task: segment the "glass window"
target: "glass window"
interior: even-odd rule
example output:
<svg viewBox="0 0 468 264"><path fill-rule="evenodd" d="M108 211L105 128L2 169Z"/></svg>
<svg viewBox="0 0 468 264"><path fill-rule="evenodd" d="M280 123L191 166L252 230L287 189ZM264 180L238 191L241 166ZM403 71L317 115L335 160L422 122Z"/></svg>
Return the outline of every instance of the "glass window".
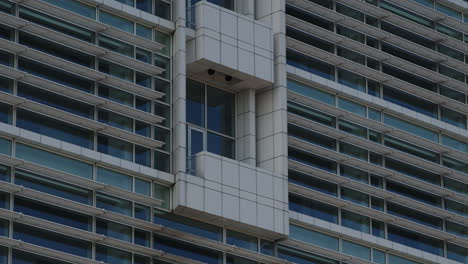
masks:
<svg viewBox="0 0 468 264"><path fill-rule="evenodd" d="M299 104L295 103L289 101L287 106L288 108L288 112L295 114L302 117L318 123L332 127L335 127L336 119L336 118L332 116L322 112L306 107Z"/></svg>
<svg viewBox="0 0 468 264"><path fill-rule="evenodd" d="M12 253L12 259L13 263L26 264L35 264L39 263L52 264L72 264L70 263L61 261L54 259L49 258L27 252L20 251L13 248ZM5 261L0 263L8 263L6 260Z"/></svg>
<svg viewBox="0 0 468 264"><path fill-rule="evenodd" d="M103 23L114 27L119 29L133 34L134 31L133 26L133 22L124 18L117 16L102 10L100 10L99 13L99 21Z"/></svg>
<svg viewBox="0 0 468 264"><path fill-rule="evenodd" d="M0 122L6 123L8 124L12 124L12 114L13 110L11 105L0 103Z"/></svg>
<svg viewBox="0 0 468 264"><path fill-rule="evenodd" d="M96 233L110 237L132 243L132 227L120 224L121 223L112 222L104 219L98 218L96 218Z"/></svg>
<svg viewBox="0 0 468 264"><path fill-rule="evenodd" d="M7 209L11 208L10 207L10 194L8 193L0 192L0 208Z"/></svg>
<svg viewBox="0 0 468 264"><path fill-rule="evenodd" d="M288 135L296 137L309 142L329 149L336 150L336 139L329 137L298 126L288 123Z"/></svg>
<svg viewBox="0 0 468 264"><path fill-rule="evenodd" d="M22 6L19 9L19 16L24 19L52 29L68 35L79 39L87 42L94 43L95 36L95 32L92 31L68 22L44 14ZM55 1L63 2L59 0Z"/></svg>
<svg viewBox="0 0 468 264"><path fill-rule="evenodd" d="M324 103L335 106L335 95L332 94L310 86L288 79L287 86L288 86L288 90L293 91L308 97L311 98L315 99Z"/></svg>
<svg viewBox="0 0 468 264"><path fill-rule="evenodd" d="M343 84L357 90L362 92L366 92L366 78L362 76L349 71L338 68L338 83ZM361 63L365 65L365 62ZM358 61L355 62L359 62L359 59Z"/></svg>
<svg viewBox="0 0 468 264"><path fill-rule="evenodd" d="M295 7L291 5L286 5L286 12L287 14L298 18L307 22L325 29L330 31L334 31L334 23L331 21L323 18L305 10L300 8ZM318 3L321 5L325 4L330 6L330 2L331 4L331 9L333 5L333 1L329 0L313 0L314 3Z"/></svg>
<svg viewBox="0 0 468 264"><path fill-rule="evenodd" d="M14 54L0 50L0 64L3 65L11 67L14 67Z"/></svg>
<svg viewBox="0 0 468 264"><path fill-rule="evenodd" d="M320 256L307 252L296 249L282 245L278 245L278 256L279 258L287 260L294 263L303 264L309 264L313 263L320 264L339 264L339 261L337 261Z"/></svg>
<svg viewBox="0 0 468 264"><path fill-rule="evenodd" d="M101 59L99 59L99 71L110 75L130 82L134 82L134 72L132 69Z"/></svg>
<svg viewBox="0 0 468 264"><path fill-rule="evenodd" d="M150 212L151 210L149 206L146 206L138 203L134 203L134 217L141 220L149 222L151 221L151 214Z"/></svg>
<svg viewBox="0 0 468 264"><path fill-rule="evenodd" d="M402 195L422 202L433 206L440 207L442 206L442 199L440 196L434 195L430 193L413 188L400 183L389 180L387 180L386 183L386 189L389 191L397 193Z"/></svg>
<svg viewBox="0 0 468 264"><path fill-rule="evenodd" d="M155 15L165 19L170 20L171 18L171 4L167 2L164 1L166 0L155 0Z"/></svg>
<svg viewBox="0 0 468 264"><path fill-rule="evenodd" d="M135 178L135 192L146 196L150 196L151 194L151 183L150 181L142 180L144 179Z"/></svg>
<svg viewBox="0 0 468 264"><path fill-rule="evenodd" d="M43 166L48 167L69 173L78 176L90 179L92 179L93 171L92 165L49 152L28 146L20 143L16 143L16 154L15 152L17 158L26 160L30 162L36 163Z"/></svg>
<svg viewBox="0 0 468 264"><path fill-rule="evenodd" d="M288 152L288 156L290 159L298 161L306 164L320 169L325 170L331 173L337 173L337 162L323 158L319 156L306 152L296 149L290 147Z"/></svg>
<svg viewBox="0 0 468 264"><path fill-rule="evenodd" d="M336 184L317 178L311 176L303 173L291 170L289 170L288 177L288 181L291 183L297 184L330 195L337 196L337 191L338 187Z"/></svg>
<svg viewBox="0 0 468 264"><path fill-rule="evenodd" d="M234 94L230 93L208 86L207 89L207 128L214 131L230 136L234 136L235 110L235 99Z"/></svg>
<svg viewBox="0 0 468 264"><path fill-rule="evenodd" d="M56 68L50 67L32 60L27 59L22 57L18 57L18 69L37 76L59 83L88 93L94 93L94 81L84 78L78 76L61 70Z"/></svg>
<svg viewBox="0 0 468 264"><path fill-rule="evenodd" d="M344 177L350 178L364 183L369 183L369 176L368 172L352 167L345 165L341 164L340 167L340 175Z"/></svg>
<svg viewBox="0 0 468 264"><path fill-rule="evenodd" d="M3 165L0 164L0 181L10 182L11 180L11 168L7 166ZM0 145L1 147L3 143L1 137L0 140Z"/></svg>
<svg viewBox="0 0 468 264"><path fill-rule="evenodd" d="M152 28L138 23L136 23L135 33L136 35L146 39L151 40L153 39L152 34ZM151 7L152 1L150 0L137 0L137 8L140 9L143 7L144 8L149 8L149 11L145 11L147 12L151 12Z"/></svg>
<svg viewBox="0 0 468 264"><path fill-rule="evenodd" d="M384 86L383 92L383 96L384 100L391 102L404 107L415 111L434 118L438 118L438 105L434 103L424 100L419 97L412 95L402 91L391 88L388 86Z"/></svg>
<svg viewBox="0 0 468 264"><path fill-rule="evenodd" d="M443 220L428 214L405 207L395 203L387 202L387 213L395 215L409 220L415 222L428 226L433 228L442 230L443 226Z"/></svg>
<svg viewBox="0 0 468 264"><path fill-rule="evenodd" d="M454 125L454 126L466 129L467 128L467 124L466 115L463 114L448 108L442 107L440 107L441 115L441 120L450 124Z"/></svg>
<svg viewBox="0 0 468 264"><path fill-rule="evenodd" d="M167 56L170 56L171 40L171 35L166 33L155 30L155 42L156 42L165 46L161 49L160 53Z"/></svg>
<svg viewBox="0 0 468 264"><path fill-rule="evenodd" d="M337 25L336 28L336 33L344 36L351 39L361 43L365 43L365 35L357 31L351 29L347 27L341 25Z"/></svg>
<svg viewBox="0 0 468 264"><path fill-rule="evenodd" d="M463 41L463 34L462 32L449 27L441 24L437 22L436 26L436 30L441 33L458 40Z"/></svg>
<svg viewBox="0 0 468 264"><path fill-rule="evenodd" d="M446 231L453 234L460 236L464 238L468 238L468 227L454 222L448 221L446 221Z"/></svg>
<svg viewBox="0 0 468 264"><path fill-rule="evenodd" d="M365 193L360 192L355 190L344 187L341 187L341 191L340 191L342 199L350 201L354 203L359 204L364 206L369 207L369 195Z"/></svg>
<svg viewBox="0 0 468 264"><path fill-rule="evenodd" d="M145 247L150 247L150 244L151 232L145 231L144 230L134 229L134 243Z"/></svg>
<svg viewBox="0 0 468 264"><path fill-rule="evenodd" d="M233 159L235 159L235 141L232 139L225 137L212 133L207 133L207 151L213 153L226 157Z"/></svg>
<svg viewBox="0 0 468 264"><path fill-rule="evenodd" d="M434 23L433 21L429 19L412 12L389 3L385 1L381 1L380 3L380 7L393 13L412 21L419 24L430 28L434 28Z"/></svg>
<svg viewBox="0 0 468 264"><path fill-rule="evenodd" d="M338 222L338 208L319 202L300 196L289 193L289 209L294 211L314 217L319 219L337 224Z"/></svg>
<svg viewBox="0 0 468 264"><path fill-rule="evenodd" d="M204 84L202 83L187 79L187 122L203 127L205 126L205 93Z"/></svg>
<svg viewBox="0 0 468 264"><path fill-rule="evenodd" d="M235 245L235 246L247 249L254 251L258 251L258 239L255 237L245 234L241 233L231 230L227 230L226 233L226 243L228 244Z"/></svg>
<svg viewBox="0 0 468 264"><path fill-rule="evenodd" d="M163 226L171 228L192 234L198 236L206 238L217 241L223 241L223 232L222 228L214 225L212 225L192 219L159 210L155 210L154 217L154 223L159 224Z"/></svg>
<svg viewBox="0 0 468 264"><path fill-rule="evenodd" d="M44 135L73 144L86 148L91 149L94 147L94 132L77 126L47 117L22 109L17 109L17 113L16 126L24 129Z"/></svg>
<svg viewBox="0 0 468 264"><path fill-rule="evenodd" d="M442 134L441 137L441 143L444 145L462 152L468 153L468 143L465 142L449 136Z"/></svg>
<svg viewBox="0 0 468 264"><path fill-rule="evenodd" d="M167 172L169 173L171 170L171 162L170 155L168 154L157 151L154 151L154 169L162 171Z"/></svg>
<svg viewBox="0 0 468 264"><path fill-rule="evenodd" d="M468 205L451 200L447 199L445 199L445 206L446 210L465 216L468 216Z"/></svg>
<svg viewBox="0 0 468 264"><path fill-rule="evenodd" d="M100 34L98 37L98 45L102 47L117 53L133 58L134 56L134 46L113 38Z"/></svg>
<svg viewBox="0 0 468 264"><path fill-rule="evenodd" d="M435 50L436 44L436 42L428 38L424 37L420 35L396 26L381 20L381 29L396 35L413 42L428 48L431 49Z"/></svg>
<svg viewBox="0 0 468 264"><path fill-rule="evenodd" d="M372 261L373 263L382 264L386 264L386 255L384 251L381 251L376 249L372 249L372 255L373 253Z"/></svg>
<svg viewBox="0 0 468 264"><path fill-rule="evenodd" d="M339 238L332 236L319 232L314 231L297 225L290 224L290 238L296 239L301 241L336 251L340 250L339 249Z"/></svg>
<svg viewBox="0 0 468 264"><path fill-rule="evenodd" d="M1 0L0 3L0 11L5 13L14 15L15 11L15 4L7 0Z"/></svg>
<svg viewBox="0 0 468 264"><path fill-rule="evenodd" d="M441 44L439 44L438 47L438 51L441 53L446 55L450 57L458 60L464 62L465 58L465 54L462 52L449 47Z"/></svg>
<svg viewBox="0 0 468 264"><path fill-rule="evenodd" d="M133 144L119 139L99 134L98 135L98 151L102 153L106 154L122 159L133 161Z"/></svg>
<svg viewBox="0 0 468 264"><path fill-rule="evenodd" d="M170 187L165 186L158 184L155 183L154 186L153 194L154 198L159 199L163 201L163 203L161 206L162 208L169 209L170 205L171 190Z"/></svg>
<svg viewBox="0 0 468 264"><path fill-rule="evenodd" d="M0 154L2 154L10 156L11 154L11 148L12 144L11 141L3 138L0 138Z"/></svg>
<svg viewBox="0 0 468 264"><path fill-rule="evenodd" d="M116 113L101 109L99 109L98 114L98 121L130 132L133 132L133 119Z"/></svg>
<svg viewBox="0 0 468 264"><path fill-rule="evenodd" d="M15 172L15 179L14 183L19 185L53 195L57 196L77 202L85 204L92 205L93 201L93 191L86 189L73 185L63 182L44 177L39 175L30 173L25 171L17 170Z"/></svg>
<svg viewBox="0 0 468 264"><path fill-rule="evenodd" d="M464 162L458 160L445 156L443 156L442 159L442 165L449 168L468 174L468 164Z"/></svg>
<svg viewBox="0 0 468 264"><path fill-rule="evenodd" d="M421 263L409 260L395 255L389 254L388 255L388 263L403 264L421 264ZM422 0L416 0L419 1L424 1Z"/></svg>
<svg viewBox="0 0 468 264"><path fill-rule="evenodd" d="M166 57L156 54L155 53L154 60L154 65L164 70L161 74L157 75L162 78L169 79L171 78L171 66L170 59Z"/></svg>
<svg viewBox="0 0 468 264"><path fill-rule="evenodd" d="M94 7L83 4L80 2L73 0L64 1L62 0L45 0L45 2L52 4L70 11L76 13L94 20L96 19L96 10Z"/></svg>
<svg viewBox="0 0 468 264"><path fill-rule="evenodd" d="M94 119L94 106L77 100L54 93L20 82L17 82L17 95L28 99L34 101L68 112L74 114L90 119Z"/></svg>
<svg viewBox="0 0 468 264"><path fill-rule="evenodd" d="M14 81L15 80L1 76L0 77L0 91L8 93L13 93L13 89ZM0 27L0 31L1 33L1 29ZM1 121L1 117L0 119Z"/></svg>
<svg viewBox="0 0 468 264"><path fill-rule="evenodd" d="M330 80L335 80L335 67L332 65L308 56L302 53L297 52L287 48L287 64L317 75Z"/></svg>
<svg viewBox="0 0 468 264"><path fill-rule="evenodd" d="M439 73L440 73L453 79L457 80L461 82L465 82L465 75L463 72L455 70L455 69L447 67L447 66L440 64L439 65Z"/></svg>
<svg viewBox="0 0 468 264"><path fill-rule="evenodd" d="M435 163L439 163L440 161L440 154L407 142L388 136L384 136L384 145L401 151L421 158Z"/></svg>
<svg viewBox="0 0 468 264"><path fill-rule="evenodd" d="M147 148L137 145L135 145L135 163L149 167L151 166L151 149Z"/></svg>
<svg viewBox="0 0 468 264"><path fill-rule="evenodd" d="M357 10L341 4L340 3L336 3L336 12L343 14L350 17L358 20L364 22L364 13L361 12Z"/></svg>
<svg viewBox="0 0 468 264"><path fill-rule="evenodd" d="M384 238L385 238L385 223L381 221L375 220L371 220L372 228L372 235L377 237Z"/></svg>
<svg viewBox="0 0 468 264"><path fill-rule="evenodd" d="M272 256L274 256L274 244L273 242L261 239L260 242L260 253Z"/></svg>
<svg viewBox="0 0 468 264"><path fill-rule="evenodd" d="M127 106L132 107L134 106L133 99L134 98L133 94L126 92L122 90L101 84L99 84L98 87L98 94L99 96L110 100Z"/></svg>
<svg viewBox="0 0 468 264"><path fill-rule="evenodd" d="M56 233L36 228L31 226L18 223L14 223L13 231L13 238L19 240L29 243L48 248L78 256L86 258L91 258L92 248L92 243L90 242Z"/></svg>
<svg viewBox="0 0 468 264"><path fill-rule="evenodd" d="M41 51L49 54L86 67L94 69L95 61L95 56L79 51L46 39L38 37L34 35L23 32L19 32L19 43L24 45Z"/></svg>
<svg viewBox="0 0 468 264"><path fill-rule="evenodd" d="M198 246L177 240L172 239L164 236L154 235L154 248L161 251L191 259L205 263L210 264L217 264L222 263L223 254L220 252L206 248Z"/></svg>
<svg viewBox="0 0 468 264"><path fill-rule="evenodd" d="M258 262L251 260L236 256L228 254L226 256L226 264L257 264Z"/></svg>
<svg viewBox="0 0 468 264"><path fill-rule="evenodd" d="M443 241L411 231L396 226L390 225L387 225L388 235L388 239L394 242L402 244L411 247L434 254L439 256L443 256Z"/></svg>
<svg viewBox="0 0 468 264"><path fill-rule="evenodd" d="M468 184L462 182L446 177L444 179L444 187L451 190L467 195L468 195Z"/></svg>
<svg viewBox="0 0 468 264"><path fill-rule="evenodd" d="M468 248L465 248L455 244L447 243L447 258L463 263L468 263Z"/></svg>
<svg viewBox="0 0 468 264"><path fill-rule="evenodd" d="M370 219L369 217L358 214L345 210L341 210L341 225L358 231L366 233L370 233Z"/></svg>
<svg viewBox="0 0 468 264"><path fill-rule="evenodd" d="M361 126L342 120L340 120L338 126L339 130L352 134L359 137L367 139L367 132L368 132L366 127Z"/></svg>
<svg viewBox="0 0 468 264"><path fill-rule="evenodd" d="M136 56L135 58L140 61L150 64L151 64L152 56L151 52L140 48L137 48L136 51Z"/></svg>
<svg viewBox="0 0 468 264"><path fill-rule="evenodd" d="M113 196L108 195L97 191L96 196L96 207L104 209L110 211L118 213L129 216L132 216L132 202Z"/></svg>
<svg viewBox="0 0 468 264"><path fill-rule="evenodd" d="M355 146L347 143L341 142L339 144L339 152L365 161L368 161L368 150L361 148Z"/></svg>
<svg viewBox="0 0 468 264"><path fill-rule="evenodd" d="M87 231L92 231L92 217L87 215L72 211L59 207L54 206L18 196L14 196L14 211L53 222Z"/></svg>
<svg viewBox="0 0 468 264"><path fill-rule="evenodd" d="M402 130L417 136L430 140L434 142L438 142L439 141L439 137L437 132L423 127L393 116L388 114L384 114L384 123L393 127L398 128Z"/></svg>
<svg viewBox="0 0 468 264"><path fill-rule="evenodd" d="M132 253L115 248L113 248L98 244L96 244L96 255L95 257L96 261L99 261L107 263L124 264L131 264L132 262Z"/></svg>
<svg viewBox="0 0 468 264"><path fill-rule="evenodd" d="M433 184L440 185L441 183L441 176L439 175L417 167L389 158L386 158L385 163L385 167L399 172L422 180Z"/></svg>
<svg viewBox="0 0 468 264"><path fill-rule="evenodd" d="M96 176L96 180L103 183L107 184L130 191L132 191L132 182L133 178L129 176L113 171L99 167L97 169Z"/></svg>
<svg viewBox="0 0 468 264"><path fill-rule="evenodd" d="M358 258L363 259L370 261L371 259L371 249L368 247L354 243L350 241L344 240L342 240L342 253L347 254Z"/></svg>

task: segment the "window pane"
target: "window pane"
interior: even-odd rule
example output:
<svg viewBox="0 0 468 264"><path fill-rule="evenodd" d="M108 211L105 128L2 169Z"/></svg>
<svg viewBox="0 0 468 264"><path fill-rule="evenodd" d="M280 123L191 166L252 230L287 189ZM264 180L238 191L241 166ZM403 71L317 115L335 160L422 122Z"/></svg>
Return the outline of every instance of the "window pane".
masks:
<svg viewBox="0 0 468 264"><path fill-rule="evenodd" d="M98 38L98 45L114 52L133 58L134 56L134 46L110 37L100 34Z"/></svg>
<svg viewBox="0 0 468 264"><path fill-rule="evenodd" d="M103 183L107 184L123 189L130 191L132 191L132 177L113 171L99 167L97 169L96 180Z"/></svg>
<svg viewBox="0 0 468 264"><path fill-rule="evenodd" d="M207 133L207 151L213 153L223 156L228 158L235 159L235 141L232 139L225 137L212 133Z"/></svg>
<svg viewBox="0 0 468 264"><path fill-rule="evenodd" d="M101 109L99 109L98 114L98 121L124 130L128 131L132 133L133 131L133 119L116 113Z"/></svg>
<svg viewBox="0 0 468 264"><path fill-rule="evenodd" d="M313 87L297 82L292 80L288 80L287 84L288 88L288 90L296 92L310 98L312 98L330 105L335 105L335 96L332 94Z"/></svg>
<svg viewBox="0 0 468 264"><path fill-rule="evenodd" d="M101 261L106 263L125 264L131 264L132 262L132 253L118 249L105 246L104 245L96 244L96 261Z"/></svg>
<svg viewBox="0 0 468 264"><path fill-rule="evenodd" d="M332 236L319 232L308 229L296 225L290 224L290 237L308 243L336 251L340 250L339 249L339 238Z"/></svg>
<svg viewBox="0 0 468 264"><path fill-rule="evenodd" d="M341 198L363 206L369 207L369 195L365 193L360 192L355 190L344 187L341 187Z"/></svg>
<svg viewBox="0 0 468 264"><path fill-rule="evenodd" d="M291 170L289 170L288 177L288 181L291 183L297 184L330 195L337 196L337 191L338 187L336 184L319 179L306 174Z"/></svg>
<svg viewBox="0 0 468 264"><path fill-rule="evenodd" d="M99 134L98 137L98 152L100 152L119 158L131 161L133 161L133 144L130 143L119 139Z"/></svg>
<svg viewBox="0 0 468 264"><path fill-rule="evenodd" d="M349 211L343 210L341 212L341 222L342 226L346 227L362 232L366 233L370 233L370 219L369 217L354 213Z"/></svg>
<svg viewBox="0 0 468 264"><path fill-rule="evenodd" d="M217 251L202 247L166 237L154 235L154 248L168 253L177 255L205 263L210 264L221 264L223 254Z"/></svg>
<svg viewBox="0 0 468 264"><path fill-rule="evenodd" d="M129 20L123 18L104 11L100 10L99 15L99 21L103 23L114 27L119 29L133 34L133 22Z"/></svg>
<svg viewBox="0 0 468 264"><path fill-rule="evenodd" d="M319 156L314 155L310 153L295 149L290 147L288 153L289 160L290 159L295 160L320 169L325 170L331 173L337 173L337 164L335 161L326 159Z"/></svg>
<svg viewBox="0 0 468 264"><path fill-rule="evenodd" d="M3 165L0 164L0 181L9 182L11 181L11 168L7 166ZM0 139L0 147L3 143L1 137Z"/></svg>
<svg viewBox="0 0 468 264"><path fill-rule="evenodd" d="M130 82L134 82L134 71L131 69L105 60L99 59L99 71L110 75Z"/></svg>
<svg viewBox="0 0 468 264"><path fill-rule="evenodd" d="M468 263L468 248L465 248L455 244L447 243L447 257L450 259L463 263Z"/></svg>
<svg viewBox="0 0 468 264"><path fill-rule="evenodd" d="M338 208L319 202L300 196L289 193L289 209L291 210L330 222L334 223L338 223Z"/></svg>
<svg viewBox="0 0 468 264"><path fill-rule="evenodd" d="M204 84L188 79L187 80L187 122L197 125L201 127L205 127L205 91Z"/></svg>
<svg viewBox="0 0 468 264"><path fill-rule="evenodd" d="M352 167L345 165L340 165L340 175L344 177L350 178L364 183L368 183L369 181L369 176L368 172Z"/></svg>
<svg viewBox="0 0 468 264"><path fill-rule="evenodd" d="M235 246L247 249L254 251L258 251L258 239L255 237L245 234L230 230L226 230L226 243L228 244L235 245Z"/></svg>
<svg viewBox="0 0 468 264"><path fill-rule="evenodd" d="M441 115L441 120L450 124L454 125L454 126L466 129L467 128L467 124L466 115L463 114L448 108L442 107L440 107Z"/></svg>
<svg viewBox="0 0 468 264"><path fill-rule="evenodd" d="M208 86L207 89L207 122L208 120L207 128L214 131L230 136L234 136L235 122L235 99L234 94L230 93Z"/></svg>
<svg viewBox="0 0 468 264"><path fill-rule="evenodd" d="M127 106L132 107L134 106L133 99L134 98L133 94L126 92L122 90L101 84L99 84L98 93L99 96L110 100Z"/></svg>
<svg viewBox="0 0 468 264"><path fill-rule="evenodd" d="M118 198L118 197L108 195L98 192L96 194L96 207L100 208L125 215L130 216L132 216L132 202Z"/></svg>
<svg viewBox="0 0 468 264"><path fill-rule="evenodd" d="M363 259L370 261L371 257L370 258L371 250L369 247L364 246L351 242L352 241L343 240L342 243L342 250L344 254L347 254L358 258Z"/></svg>
<svg viewBox="0 0 468 264"><path fill-rule="evenodd" d="M395 242L424 251L437 255L442 256L443 254L443 241L427 236L411 231L397 227L392 225L388 225L387 230L388 228L388 239Z"/></svg>
<svg viewBox="0 0 468 264"><path fill-rule="evenodd" d="M91 258L92 244L93 243L79 239L78 239L60 234L47 231L30 226L18 223L14 223L14 229L13 238L19 240L29 243L48 248L71 254L80 256L86 258Z"/></svg>
<svg viewBox="0 0 468 264"><path fill-rule="evenodd" d="M441 138L441 143L444 145L462 152L468 153L468 143L465 142L454 138L446 135L442 135Z"/></svg>
<svg viewBox="0 0 468 264"><path fill-rule="evenodd" d="M95 20L96 18L96 9L93 7L86 5L74 0L62 1L64 0L46 0L44 1L73 12L89 18Z"/></svg>
<svg viewBox="0 0 468 264"><path fill-rule="evenodd" d="M340 69L338 69L338 82L345 85L362 92L366 92L366 78L362 76L346 70Z"/></svg>
<svg viewBox="0 0 468 264"><path fill-rule="evenodd" d="M29 188L53 195L57 196L77 202L91 205L93 202L93 191L86 189L63 182L51 179L35 174L30 173L25 171L16 170L14 183Z"/></svg>
<svg viewBox="0 0 468 264"><path fill-rule="evenodd" d="M97 218L96 221L96 233L110 237L132 243L132 227L113 222L103 219Z"/></svg>
<svg viewBox="0 0 468 264"><path fill-rule="evenodd" d="M158 184L155 183L153 192L154 198L158 199L163 201L163 205L162 203L161 208L169 209L170 205L171 205L170 200L171 195L171 191L170 187L165 186Z"/></svg>
<svg viewBox="0 0 468 264"><path fill-rule="evenodd" d="M367 139L367 128L362 126L357 125L343 120L340 120L338 125L339 129L340 130L354 135L360 137Z"/></svg>
<svg viewBox="0 0 468 264"><path fill-rule="evenodd" d="M89 164L62 156L49 152L28 146L20 143L16 143L16 157L22 159L47 167L63 171L71 174L90 179L92 179L93 172L93 168L91 164Z"/></svg>
<svg viewBox="0 0 468 264"><path fill-rule="evenodd" d="M393 116L391 115L385 114L384 117L384 123L386 124L394 127L423 138L430 140L434 142L438 142L439 137L437 132L412 123Z"/></svg>
<svg viewBox="0 0 468 264"><path fill-rule="evenodd" d="M10 156L11 154L11 141L3 138L0 138L0 154L2 154Z"/></svg>
<svg viewBox="0 0 468 264"><path fill-rule="evenodd" d="M19 264L36 264L40 263L49 264L72 264L70 263L61 261L54 259L52 259L27 252L25 252L14 249L12 255L13 255L12 259L14 264L18 263ZM7 262L6 260L5 262L1 262L2 264L6 264Z"/></svg>

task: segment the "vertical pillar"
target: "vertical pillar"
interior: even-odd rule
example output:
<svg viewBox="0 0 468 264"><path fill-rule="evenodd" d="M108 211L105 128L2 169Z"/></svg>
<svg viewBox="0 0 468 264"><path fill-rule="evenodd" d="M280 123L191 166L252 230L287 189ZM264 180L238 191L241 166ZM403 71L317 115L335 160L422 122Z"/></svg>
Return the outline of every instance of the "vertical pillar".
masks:
<svg viewBox="0 0 468 264"><path fill-rule="evenodd" d="M237 158L240 161L251 165L256 167L256 141L255 112L255 91L251 89L247 89L237 94L237 136L236 140Z"/></svg>
<svg viewBox="0 0 468 264"><path fill-rule="evenodd" d="M236 0L236 10L237 12L250 17L253 18L254 18L255 14L255 5L254 0Z"/></svg>
<svg viewBox="0 0 468 264"><path fill-rule="evenodd" d="M255 1L255 11L256 19L271 25L273 33L274 53L274 84L268 89L257 94L257 109L256 113L257 125L257 166L280 173L287 177L288 168L287 159L288 152L287 149L287 88L286 65L286 45L285 22L285 1L281 0L269 1L267 0Z"/></svg>
<svg viewBox="0 0 468 264"><path fill-rule="evenodd" d="M186 167L186 151L187 147L186 136L186 34L185 30L186 26L186 2L183 0L173 1L173 4L175 28L173 38L173 52L172 56L173 62L173 95L172 100L173 108L172 132L173 150L173 173L175 176L176 183L179 178L185 177ZM185 188L181 184L176 184L174 190L173 204L178 204L182 201L185 201L185 191L181 191L177 189Z"/></svg>

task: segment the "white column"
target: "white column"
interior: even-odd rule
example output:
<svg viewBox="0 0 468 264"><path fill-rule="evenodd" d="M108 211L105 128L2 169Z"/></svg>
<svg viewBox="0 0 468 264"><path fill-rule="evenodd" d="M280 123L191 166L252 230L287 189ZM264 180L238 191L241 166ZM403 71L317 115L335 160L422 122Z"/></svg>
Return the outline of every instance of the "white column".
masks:
<svg viewBox="0 0 468 264"><path fill-rule="evenodd" d="M237 159L242 162L255 166L256 164L256 141L255 112L255 91L252 89L247 89L237 94L237 126L236 141Z"/></svg>

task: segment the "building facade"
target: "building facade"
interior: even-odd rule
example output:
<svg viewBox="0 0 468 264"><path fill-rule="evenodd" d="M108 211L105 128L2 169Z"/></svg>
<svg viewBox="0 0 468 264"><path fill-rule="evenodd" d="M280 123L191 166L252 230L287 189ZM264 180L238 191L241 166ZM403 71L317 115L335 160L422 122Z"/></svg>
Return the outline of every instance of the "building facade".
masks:
<svg viewBox="0 0 468 264"><path fill-rule="evenodd" d="M468 0L0 0L0 264L158 264L178 263L239 264L307 263L320 264L445 264L468 263Z"/></svg>

